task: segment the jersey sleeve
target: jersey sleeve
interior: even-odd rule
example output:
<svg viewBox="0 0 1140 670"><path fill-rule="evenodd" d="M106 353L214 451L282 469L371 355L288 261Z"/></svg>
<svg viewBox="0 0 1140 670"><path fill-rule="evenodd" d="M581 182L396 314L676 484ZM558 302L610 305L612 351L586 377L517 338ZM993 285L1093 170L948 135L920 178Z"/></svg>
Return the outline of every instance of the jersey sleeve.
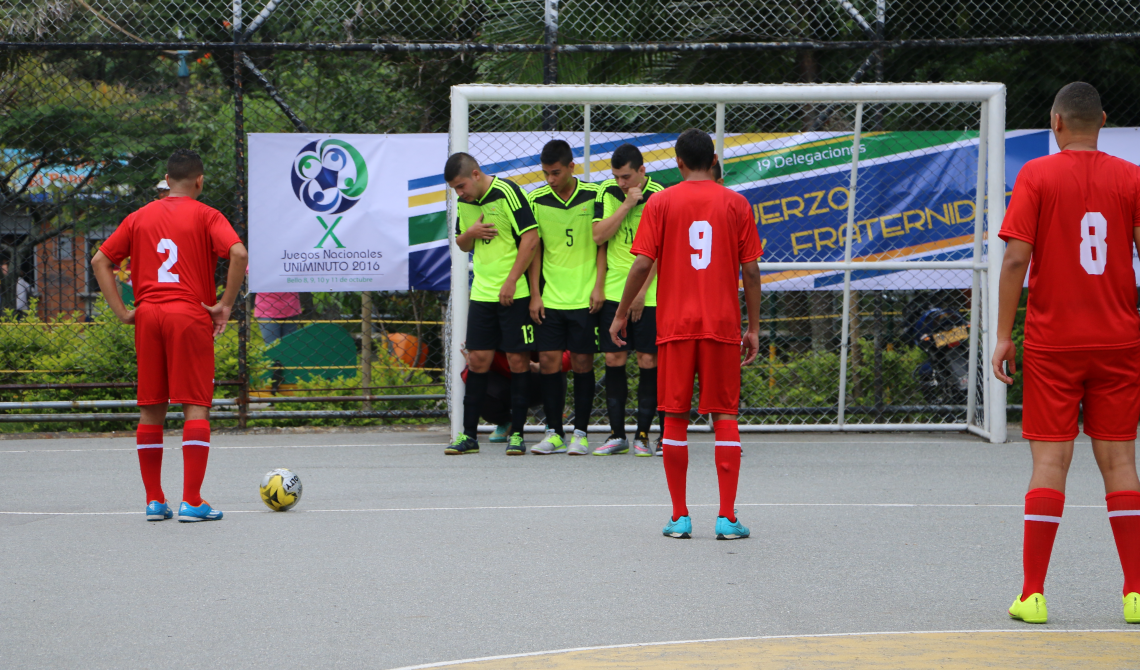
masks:
<svg viewBox="0 0 1140 670"><path fill-rule="evenodd" d="M135 213L125 218L112 234L102 244L99 249L112 263L119 264L122 260L131 256L132 231L134 226Z"/></svg>
<svg viewBox="0 0 1140 670"><path fill-rule="evenodd" d="M1000 239L1007 242L1011 239L1018 239L1031 244L1035 244L1040 211L1040 197L1033 179L1032 169L1028 164L1019 174L1016 181L1010 203L1007 209L999 234Z"/></svg>
<svg viewBox="0 0 1140 670"><path fill-rule="evenodd" d="M1131 170L1134 178L1133 215L1133 227L1140 227L1140 167L1137 167Z"/></svg>
<svg viewBox="0 0 1140 670"><path fill-rule="evenodd" d="M662 232L661 227L664 214L660 211L661 198L656 198L645 204L639 226L634 241L630 250L632 254L646 256L654 260L658 259L660 255Z"/></svg>
<svg viewBox="0 0 1140 670"><path fill-rule="evenodd" d="M593 222L596 223L606 218L605 209L605 200L606 188L603 187L598 189L595 195L593 219Z"/></svg>
<svg viewBox="0 0 1140 670"><path fill-rule="evenodd" d="M212 210L207 226L214 253L221 258L229 258L229 251L236 244L242 243L240 238L228 221L218 210Z"/></svg>
<svg viewBox="0 0 1140 670"><path fill-rule="evenodd" d="M742 265L746 263L753 262L760 258L763 252L759 236L751 208L741 195L735 201L735 207L740 229L740 235L738 243L739 261Z"/></svg>
<svg viewBox="0 0 1140 670"><path fill-rule="evenodd" d="M508 200L516 235L521 235L529 230L537 228L537 222L534 215L533 206L527 194L523 192L521 188L511 183L510 189L516 197Z"/></svg>

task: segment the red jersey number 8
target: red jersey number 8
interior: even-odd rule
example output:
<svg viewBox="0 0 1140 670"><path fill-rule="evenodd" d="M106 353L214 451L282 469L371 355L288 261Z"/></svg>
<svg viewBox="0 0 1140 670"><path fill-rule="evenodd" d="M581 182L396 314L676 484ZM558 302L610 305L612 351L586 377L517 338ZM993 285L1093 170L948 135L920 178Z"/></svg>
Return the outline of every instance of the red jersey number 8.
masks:
<svg viewBox="0 0 1140 670"><path fill-rule="evenodd" d="M178 258L178 249L176 244L170 239L164 238L159 241L157 248L158 253L169 252L169 255L166 260L158 269L158 283L180 283L179 275L175 274L170 271L176 263Z"/></svg>
<svg viewBox="0 0 1140 670"><path fill-rule="evenodd" d="M1107 232L1107 222L1104 216L1098 212L1087 212L1082 219L1081 227L1080 263L1089 275L1103 275L1106 266L1107 254L1106 236Z"/></svg>
<svg viewBox="0 0 1140 670"><path fill-rule="evenodd" d="M712 238L713 229L708 221L694 221L689 228L689 238L690 246L699 253L690 254L691 264L697 270L702 270L708 267L711 262Z"/></svg>

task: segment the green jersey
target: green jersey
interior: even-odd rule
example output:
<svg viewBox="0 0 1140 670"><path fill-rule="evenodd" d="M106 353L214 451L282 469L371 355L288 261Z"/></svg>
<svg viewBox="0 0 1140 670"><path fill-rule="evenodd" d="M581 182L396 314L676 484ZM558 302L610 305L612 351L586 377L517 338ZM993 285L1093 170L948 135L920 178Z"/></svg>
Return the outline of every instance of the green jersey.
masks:
<svg viewBox="0 0 1140 670"><path fill-rule="evenodd" d="M645 205L653 194L662 191L665 187L647 175L642 190L643 195L641 201L628 212L616 232L607 242L607 268L605 284L605 300L620 302L629 272L634 260L631 250ZM600 221L613 215L625 200L625 195L614 179L609 179L600 183L594 211L594 222ZM647 289L645 306L656 307L656 296L657 280L655 276Z"/></svg>
<svg viewBox="0 0 1140 670"><path fill-rule="evenodd" d="M577 309L589 307L589 299L597 280L597 247L592 238L593 212L598 190L597 185L576 180L575 191L564 202L548 184L534 190L528 196L533 207L544 249L542 271L545 282L542 294L544 307L556 309Z"/></svg>
<svg viewBox="0 0 1140 670"><path fill-rule="evenodd" d="M470 203L460 200L458 204L458 220L456 226L456 235L461 234L483 217L483 223L493 224L499 233L490 240L476 239L474 245L474 278L470 292L470 299L474 301L498 302L500 289L508 278L517 257L522 234L537 227L534 216L526 195L521 188L511 181L495 177L490 187L478 202ZM514 299L529 298L529 287L525 273L517 281Z"/></svg>

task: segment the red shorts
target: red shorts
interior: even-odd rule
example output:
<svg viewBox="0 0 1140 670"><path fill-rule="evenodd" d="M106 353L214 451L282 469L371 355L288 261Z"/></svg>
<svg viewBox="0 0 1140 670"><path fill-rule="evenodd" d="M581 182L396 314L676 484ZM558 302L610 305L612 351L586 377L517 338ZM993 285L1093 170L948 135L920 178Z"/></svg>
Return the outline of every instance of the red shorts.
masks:
<svg viewBox="0 0 1140 670"><path fill-rule="evenodd" d="M695 374L700 379L700 390L698 410L701 414L716 413L735 414L739 412L741 377L741 346L737 343L726 343L706 340L676 340L658 344L658 409L663 412L688 414L691 409L694 379Z"/></svg>
<svg viewBox="0 0 1140 670"><path fill-rule="evenodd" d="M183 301L174 301L160 304L143 303L137 307L135 315L135 339L138 368L138 390L137 397L139 405L155 405L169 402L205 406L210 406L213 396L215 367L212 318L202 306Z"/></svg>
<svg viewBox="0 0 1140 670"><path fill-rule="evenodd" d="M1079 406L1083 405L1085 433L1094 438L1113 441L1134 440L1137 435L1137 424L1140 419L1140 347L1129 348L1061 351L1024 349L1022 367L1024 384L1023 417L1023 437L1030 440L1053 441L1068 441L1077 437Z"/></svg>

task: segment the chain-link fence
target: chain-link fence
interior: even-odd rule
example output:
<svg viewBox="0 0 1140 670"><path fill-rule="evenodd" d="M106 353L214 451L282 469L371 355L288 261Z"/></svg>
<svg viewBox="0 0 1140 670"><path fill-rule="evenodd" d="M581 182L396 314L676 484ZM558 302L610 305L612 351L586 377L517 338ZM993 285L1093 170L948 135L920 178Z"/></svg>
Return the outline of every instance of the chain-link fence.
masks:
<svg viewBox="0 0 1140 670"><path fill-rule="evenodd" d="M1041 0L1008 3L875 0L723 1L696 3L662 0L626 5L583 0L405 2L270 0L264 3L206 0L177 4L143 0L31 0L0 5L0 257L6 268L0 278L0 357L0 401L27 406L0 405L1 419L56 428L63 419L90 418L105 427L125 425L134 379L131 333L104 310L88 264L93 253L126 214L157 196L165 159L176 147L191 146L205 158L208 175L203 201L221 210L245 237L246 132L406 133L448 131L450 86L477 82L586 84L997 81L1008 86L1008 128L1044 128L1052 95L1066 81L1087 80L1101 91L1111 126L1140 126L1140 12L1134 2L1099 2L1063 7ZM218 343L218 415L273 420L289 410L297 421L426 420L445 415L443 373L449 362L442 327L446 293L373 294L370 332L362 294L299 295L300 311L280 319L279 333L299 325L345 344L343 360L315 361L266 345L255 296L239 302L231 329ZM960 313L969 306L965 293L856 289L851 311L852 330L870 349L853 348L851 421L884 416L874 407L959 406L924 389L923 382L887 383L889 369L920 367L911 326L931 308ZM792 357L833 351L841 320L837 288L769 293L764 316L771 351L765 376L773 390L807 375ZM780 128L729 106L728 132L838 132L851 110L804 109L782 115ZM600 107L593 110L596 132L668 132L682 123L672 116L631 117ZM382 394L422 397L410 400L293 403L288 396L363 398ZM924 122L912 113L907 132L958 130L941 111ZM566 118L539 117L532 131L573 131L578 123L568 111ZM803 399L779 401L787 406L825 408L836 401L808 392ZM776 404L760 392L745 402L761 418ZM712 130L706 112L686 121ZM129 295L129 265L119 272Z"/></svg>

